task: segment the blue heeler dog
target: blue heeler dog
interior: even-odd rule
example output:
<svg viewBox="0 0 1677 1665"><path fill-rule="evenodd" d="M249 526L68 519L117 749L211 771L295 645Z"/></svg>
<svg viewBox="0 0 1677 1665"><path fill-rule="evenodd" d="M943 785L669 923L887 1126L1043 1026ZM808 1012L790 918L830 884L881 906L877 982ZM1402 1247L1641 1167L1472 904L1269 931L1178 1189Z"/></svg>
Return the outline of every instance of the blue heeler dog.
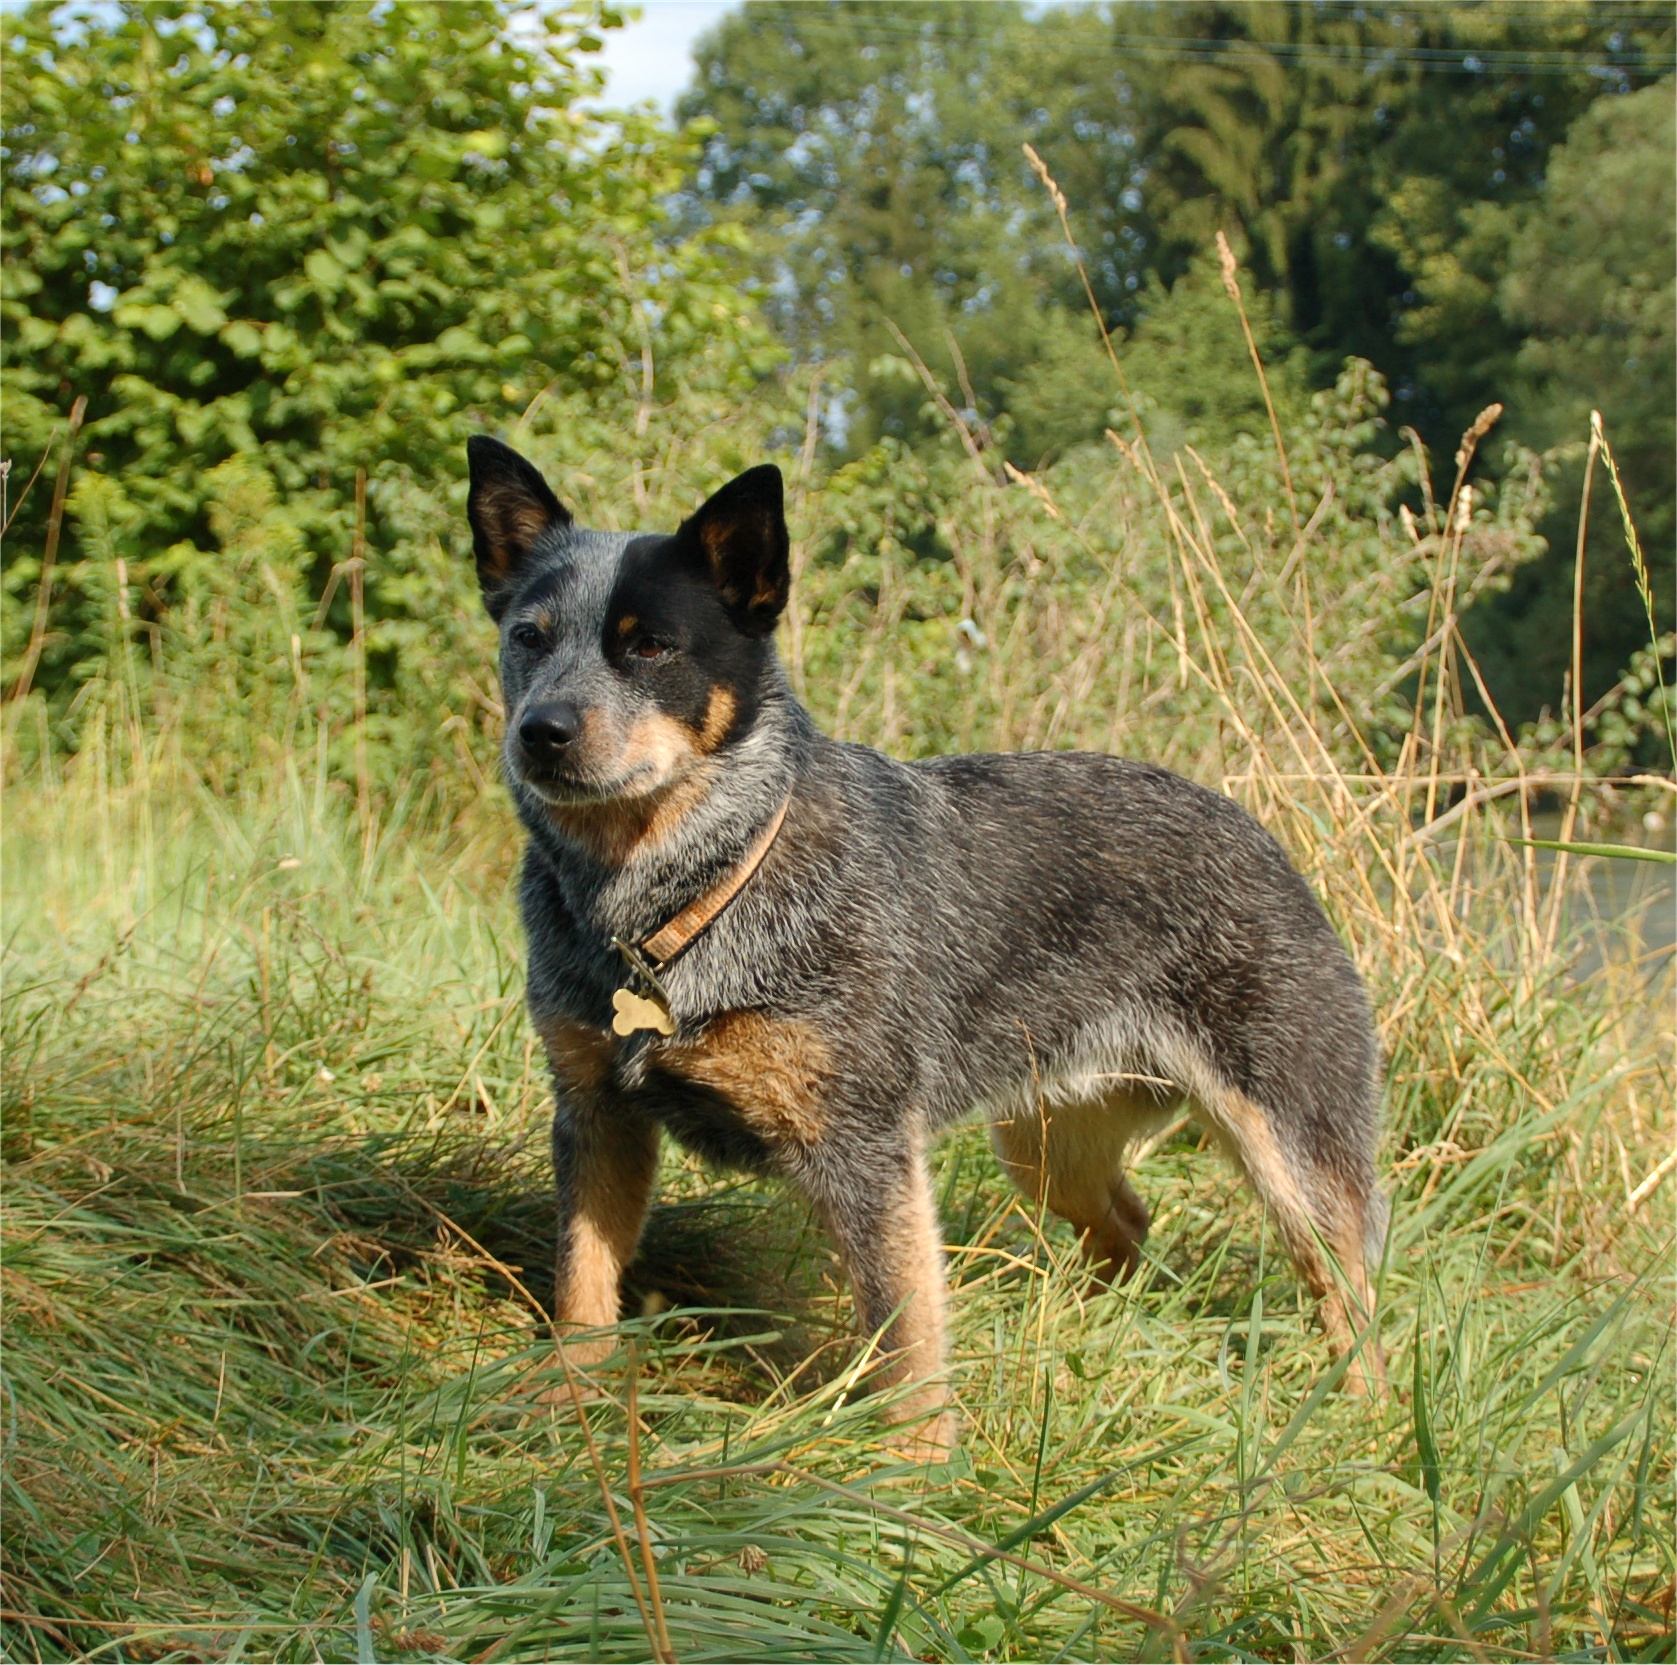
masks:
<svg viewBox="0 0 1677 1665"><path fill-rule="evenodd" d="M560 1217L554 1313L561 1332L611 1326L652 1193L661 1130L711 1161L785 1177L805 1193L844 1256L864 1332L880 1336L896 1414L934 1451L954 1438L945 1380L945 1276L924 1150L940 1129L976 1113L988 1119L1002 1164L1027 1194L1074 1225L1099 1272L1117 1276L1135 1266L1149 1216L1125 1174L1126 1151L1188 1102L1241 1166L1276 1220L1358 1390L1380 1385L1369 1268L1380 1256L1387 1214L1372 1166L1380 1119L1376 1048L1365 991L1341 943L1280 847L1236 804L1159 768L1086 753L959 756L907 763L821 735L791 692L771 640L790 588L781 475L758 466L721 488L671 535L581 531L528 461L497 441L471 440L469 517L483 599L499 627L507 778L529 836L521 883L531 1016L551 1062L558 1105L552 1138ZM605 1356L611 1342L596 1335L568 1343L586 1360Z"/></svg>

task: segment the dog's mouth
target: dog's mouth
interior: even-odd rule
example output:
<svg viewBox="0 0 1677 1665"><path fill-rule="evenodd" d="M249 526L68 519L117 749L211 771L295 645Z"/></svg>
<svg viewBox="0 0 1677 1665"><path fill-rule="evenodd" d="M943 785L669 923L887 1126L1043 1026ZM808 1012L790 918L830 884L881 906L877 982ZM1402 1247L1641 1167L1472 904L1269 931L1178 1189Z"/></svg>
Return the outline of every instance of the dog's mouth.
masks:
<svg viewBox="0 0 1677 1665"><path fill-rule="evenodd" d="M514 767L514 778L543 802L553 807L579 807L605 804L642 796L655 789L656 784L645 778L653 772L644 766L630 771L628 775L611 781L603 781L590 776L532 769L521 764Z"/></svg>

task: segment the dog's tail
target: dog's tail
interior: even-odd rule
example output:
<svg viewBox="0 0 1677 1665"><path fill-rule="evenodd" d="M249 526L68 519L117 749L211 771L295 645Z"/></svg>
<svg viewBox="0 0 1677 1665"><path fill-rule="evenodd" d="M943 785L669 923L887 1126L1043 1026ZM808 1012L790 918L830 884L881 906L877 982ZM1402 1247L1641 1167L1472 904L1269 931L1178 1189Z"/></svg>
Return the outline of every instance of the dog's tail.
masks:
<svg viewBox="0 0 1677 1665"><path fill-rule="evenodd" d="M1376 1185L1370 1188L1364 1205L1363 1242L1365 1261L1371 1273L1381 1264L1390 1220L1390 1204L1384 1192Z"/></svg>

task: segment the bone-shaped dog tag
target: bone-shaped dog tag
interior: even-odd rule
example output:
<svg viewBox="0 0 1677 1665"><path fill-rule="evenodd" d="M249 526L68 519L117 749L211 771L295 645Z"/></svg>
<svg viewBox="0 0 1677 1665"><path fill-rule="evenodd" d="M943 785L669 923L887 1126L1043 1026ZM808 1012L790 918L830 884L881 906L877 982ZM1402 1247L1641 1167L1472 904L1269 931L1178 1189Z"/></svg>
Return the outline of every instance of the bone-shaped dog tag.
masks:
<svg viewBox="0 0 1677 1665"><path fill-rule="evenodd" d="M641 1030L650 1030L665 1036L673 1035L675 1028L673 1016L660 999L643 997L626 988L619 988L614 992L612 1001L614 1012L612 1023L613 1032L620 1036L627 1037Z"/></svg>

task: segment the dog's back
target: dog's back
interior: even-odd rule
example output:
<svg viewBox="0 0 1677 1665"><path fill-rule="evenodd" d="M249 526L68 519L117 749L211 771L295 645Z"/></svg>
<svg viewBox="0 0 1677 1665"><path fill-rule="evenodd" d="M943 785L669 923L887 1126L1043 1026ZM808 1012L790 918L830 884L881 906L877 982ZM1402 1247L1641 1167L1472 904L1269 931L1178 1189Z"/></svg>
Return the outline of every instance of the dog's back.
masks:
<svg viewBox="0 0 1677 1665"><path fill-rule="evenodd" d="M1372 1168L1379 1129L1376 1046L1362 982L1313 895L1271 836L1233 802L1160 768L1086 753L961 756L904 765L865 748L816 739L804 771L820 804L818 871L802 876L797 905L811 942L831 941L847 962L843 979L823 984L818 1031L843 1053L851 1080L871 1078L870 1103L908 1099L933 1127L983 1112L1010 1173L1080 1229L1094 1258L1116 1272L1135 1265L1146 1215L1123 1173L1126 1150L1187 1102L1200 1112L1270 1205L1340 1347L1350 1346L1354 1309L1372 1310L1367 1267L1378 1261L1387 1217ZM1352 1370L1353 1384L1369 1386L1376 1357Z"/></svg>

